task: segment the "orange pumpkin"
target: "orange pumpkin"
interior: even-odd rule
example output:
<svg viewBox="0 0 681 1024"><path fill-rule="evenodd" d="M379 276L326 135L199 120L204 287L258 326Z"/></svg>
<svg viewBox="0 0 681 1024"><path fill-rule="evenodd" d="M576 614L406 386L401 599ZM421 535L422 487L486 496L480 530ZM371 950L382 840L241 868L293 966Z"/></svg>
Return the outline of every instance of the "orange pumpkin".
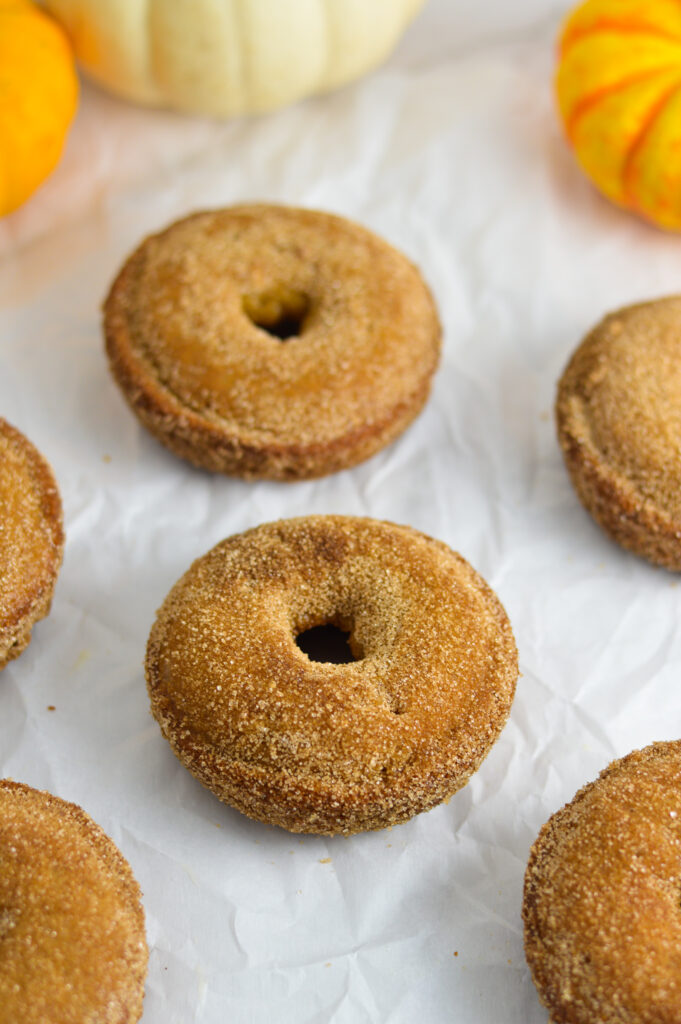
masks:
<svg viewBox="0 0 681 1024"><path fill-rule="evenodd" d="M588 0L575 9L565 23L561 37L556 85L559 106L567 136L583 169L601 191L613 201L636 212L664 228L681 230L681 3L677 0Z"/></svg>
<svg viewBox="0 0 681 1024"><path fill-rule="evenodd" d="M0 0L0 217L13 210L28 198L54 168L60 156L68 129L77 105L78 82L68 41L58 25L28 0Z"/></svg>

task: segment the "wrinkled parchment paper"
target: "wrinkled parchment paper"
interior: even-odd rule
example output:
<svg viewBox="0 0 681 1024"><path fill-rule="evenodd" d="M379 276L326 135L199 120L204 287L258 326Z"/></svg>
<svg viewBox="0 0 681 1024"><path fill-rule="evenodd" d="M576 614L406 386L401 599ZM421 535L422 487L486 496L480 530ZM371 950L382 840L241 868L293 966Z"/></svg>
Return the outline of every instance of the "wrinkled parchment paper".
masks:
<svg viewBox="0 0 681 1024"><path fill-rule="evenodd" d="M63 496L68 543L51 615L36 628L30 648L0 674L0 771L81 804L121 846L143 888L151 955L143 1024L415 1024L546 1024L523 959L520 903L527 852L542 823L616 755L680 733L681 595L677 577L626 554L606 539L577 503L562 464L551 421L555 382L572 348L591 325L612 307L681 289L681 239L658 232L605 203L578 172L556 126L550 87L555 36L565 1L432 0L385 67L354 86L271 115L223 124L134 108L87 86L61 167L28 205L0 223L0 412L27 434L52 462ZM148 632L160 600L192 560L227 535L272 518L327 511L369 515L411 524L459 549L498 591L515 628L522 674L509 723L476 777L450 803L390 831L343 839L299 837L250 821L220 803L180 767L150 716L141 666ZM445 332L444 355L430 404L401 440L362 466L315 483L243 483L198 472L166 452L138 426L109 377L101 345L99 305L118 266L141 236L194 209L252 199L277 200L327 209L358 219L399 246L420 266L437 296Z"/></svg>

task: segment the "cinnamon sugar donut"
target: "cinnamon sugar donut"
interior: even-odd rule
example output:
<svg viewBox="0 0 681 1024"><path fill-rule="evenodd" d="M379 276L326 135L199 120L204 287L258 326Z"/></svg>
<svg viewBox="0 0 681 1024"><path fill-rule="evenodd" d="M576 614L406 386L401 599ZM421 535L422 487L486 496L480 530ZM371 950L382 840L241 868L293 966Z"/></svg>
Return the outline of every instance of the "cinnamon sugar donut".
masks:
<svg viewBox="0 0 681 1024"><path fill-rule="evenodd" d="M679 1024L681 1011L681 741L657 743L612 763L597 780L579 791L573 801L548 820L532 849L526 874L523 911L526 955L539 995L555 1024Z"/></svg>
<svg viewBox="0 0 681 1024"><path fill-rule="evenodd" d="M147 950L139 888L125 859L99 826L76 805L18 783L0 779L0 1019L25 1024L92 1022L99 1024L132 1024L141 1016L147 960Z"/></svg>
<svg viewBox="0 0 681 1024"><path fill-rule="evenodd" d="M172 748L188 769L221 799L251 817L297 832L350 834L400 823L452 796L477 769L503 727L509 713L517 676L517 653L508 619L496 596L467 562L445 545L406 527L365 518L312 516L266 524L223 541L195 563L170 592L151 631L145 666L152 710ZM336 651L314 652L311 641L322 627L347 640L345 659Z"/></svg>
<svg viewBox="0 0 681 1024"><path fill-rule="evenodd" d="M439 356L440 328L432 298L417 269L398 251L367 230L335 215L281 206L258 204L193 214L144 241L123 266L105 303L104 328L111 369L132 409L147 428L172 451L201 467L247 478L299 479L324 475L365 460L397 437L424 406Z"/></svg>
<svg viewBox="0 0 681 1024"><path fill-rule="evenodd" d="M559 439L571 477L581 501L605 531L622 546L668 569L681 570L681 297L673 297L626 308L610 315L590 333L575 352L560 381L556 408Z"/></svg>
<svg viewBox="0 0 681 1024"><path fill-rule="evenodd" d="M61 563L64 543L61 502L55 481L49 466L29 441L17 430L0 417L0 505L2 524L0 531L0 670L10 660L18 656L29 643L33 624L48 613L57 576Z"/></svg>

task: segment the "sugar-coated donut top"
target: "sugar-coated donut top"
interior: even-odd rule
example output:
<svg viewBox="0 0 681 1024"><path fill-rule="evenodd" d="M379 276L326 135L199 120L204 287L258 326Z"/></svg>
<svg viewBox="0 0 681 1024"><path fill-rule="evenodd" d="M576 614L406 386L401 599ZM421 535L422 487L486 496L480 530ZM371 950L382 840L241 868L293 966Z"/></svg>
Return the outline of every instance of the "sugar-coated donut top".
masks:
<svg viewBox="0 0 681 1024"><path fill-rule="evenodd" d="M561 380L558 397L558 415L562 430L583 447L584 453L608 468L613 488L621 494L625 506L633 508L648 505L677 529L681 529L681 297L671 297L623 309L609 316L590 333L574 354Z"/></svg>
<svg viewBox="0 0 681 1024"><path fill-rule="evenodd" d="M655 744L611 764L594 783L587 786L544 826L532 851L526 876L524 909L526 952L534 978L552 1021L589 1024L599 1021L627 1024L676 1024L681 1016L681 741Z"/></svg>
<svg viewBox="0 0 681 1024"><path fill-rule="evenodd" d="M431 297L418 272L402 254L364 228L333 215L285 207L256 204L196 214L147 239L126 263L107 303L107 334L128 374L139 381L151 379L181 407L235 432L244 444L310 444L329 441L392 420L401 403L412 403L424 390L438 360L441 332ZM276 307L297 309L303 319L300 335L283 342L257 325L258 312L276 319Z"/></svg>
<svg viewBox="0 0 681 1024"><path fill-rule="evenodd" d="M132 1024L141 1014L147 954L139 889L128 865L111 840L79 807L21 784L0 779L0 1019L19 1024L43 1024L47 1021L96 1021L105 1024Z"/></svg>
<svg viewBox="0 0 681 1024"><path fill-rule="evenodd" d="M228 539L197 561L171 591L153 628L148 648L147 671L154 712L179 747L203 748L208 756L275 772L288 787L293 779L343 802L370 792L380 802L382 793L420 791L444 778L461 775L460 785L477 766L506 720L516 684L517 656L509 622L495 595L465 560L444 545L409 528L369 519L338 516L312 516L267 524ZM298 633L327 622L348 630L356 661L340 665L311 661L294 643Z"/></svg>
<svg viewBox="0 0 681 1024"><path fill-rule="evenodd" d="M0 506L2 521L0 532L0 662L5 646L2 639L10 637L18 622L40 602L46 589L51 588L60 565L63 542L61 503L53 476L47 464L28 440L4 420L0 419Z"/></svg>

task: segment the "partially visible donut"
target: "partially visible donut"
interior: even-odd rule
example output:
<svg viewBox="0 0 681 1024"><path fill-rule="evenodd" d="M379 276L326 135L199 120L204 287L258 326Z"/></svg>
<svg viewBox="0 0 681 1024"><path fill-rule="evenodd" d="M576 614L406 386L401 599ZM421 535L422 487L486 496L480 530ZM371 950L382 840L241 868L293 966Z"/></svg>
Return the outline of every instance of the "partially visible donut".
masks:
<svg viewBox="0 0 681 1024"><path fill-rule="evenodd" d="M410 528L360 517L310 516L263 525L223 541L195 563L170 592L151 631L145 663L152 710L178 758L221 799L251 817L297 832L351 833L394 825L447 799L469 779L494 743L509 714L517 676L517 652L508 619L496 596L467 562L445 545ZM322 625L348 633L348 660L339 665L325 655L309 657L300 646Z"/></svg>
<svg viewBox="0 0 681 1024"><path fill-rule="evenodd" d="M81 1024L132 1024L141 1017L147 961L147 950L139 888L125 859L99 826L77 806L46 793L5 779L0 781L0 1020L14 1024Z"/></svg>
<svg viewBox="0 0 681 1024"><path fill-rule="evenodd" d="M681 297L677 296L628 307L608 316L586 337L573 355L560 380L556 408L558 433L566 464L579 498L603 529L619 544L655 563L676 571L681 570Z"/></svg>
<svg viewBox="0 0 681 1024"><path fill-rule="evenodd" d="M61 563L64 543L61 502L51 469L32 444L17 430L0 417L0 517L2 521L0 532L0 669L22 652L29 642L33 625L49 613L54 586Z"/></svg>
<svg viewBox="0 0 681 1024"><path fill-rule="evenodd" d="M531 851L525 881L523 912L526 956L542 1002L548 1008L552 1024L678 1024L681 1020L681 741L657 743L613 763L543 827Z"/></svg>
<svg viewBox="0 0 681 1024"><path fill-rule="evenodd" d="M130 406L147 428L173 452L204 468L248 478L298 479L328 474L365 460L397 437L418 413L427 398L440 351L440 328L432 297L416 268L397 250L361 226L331 214L273 205L255 204L195 214L146 239L123 266L105 303L104 328L111 369Z"/></svg>

